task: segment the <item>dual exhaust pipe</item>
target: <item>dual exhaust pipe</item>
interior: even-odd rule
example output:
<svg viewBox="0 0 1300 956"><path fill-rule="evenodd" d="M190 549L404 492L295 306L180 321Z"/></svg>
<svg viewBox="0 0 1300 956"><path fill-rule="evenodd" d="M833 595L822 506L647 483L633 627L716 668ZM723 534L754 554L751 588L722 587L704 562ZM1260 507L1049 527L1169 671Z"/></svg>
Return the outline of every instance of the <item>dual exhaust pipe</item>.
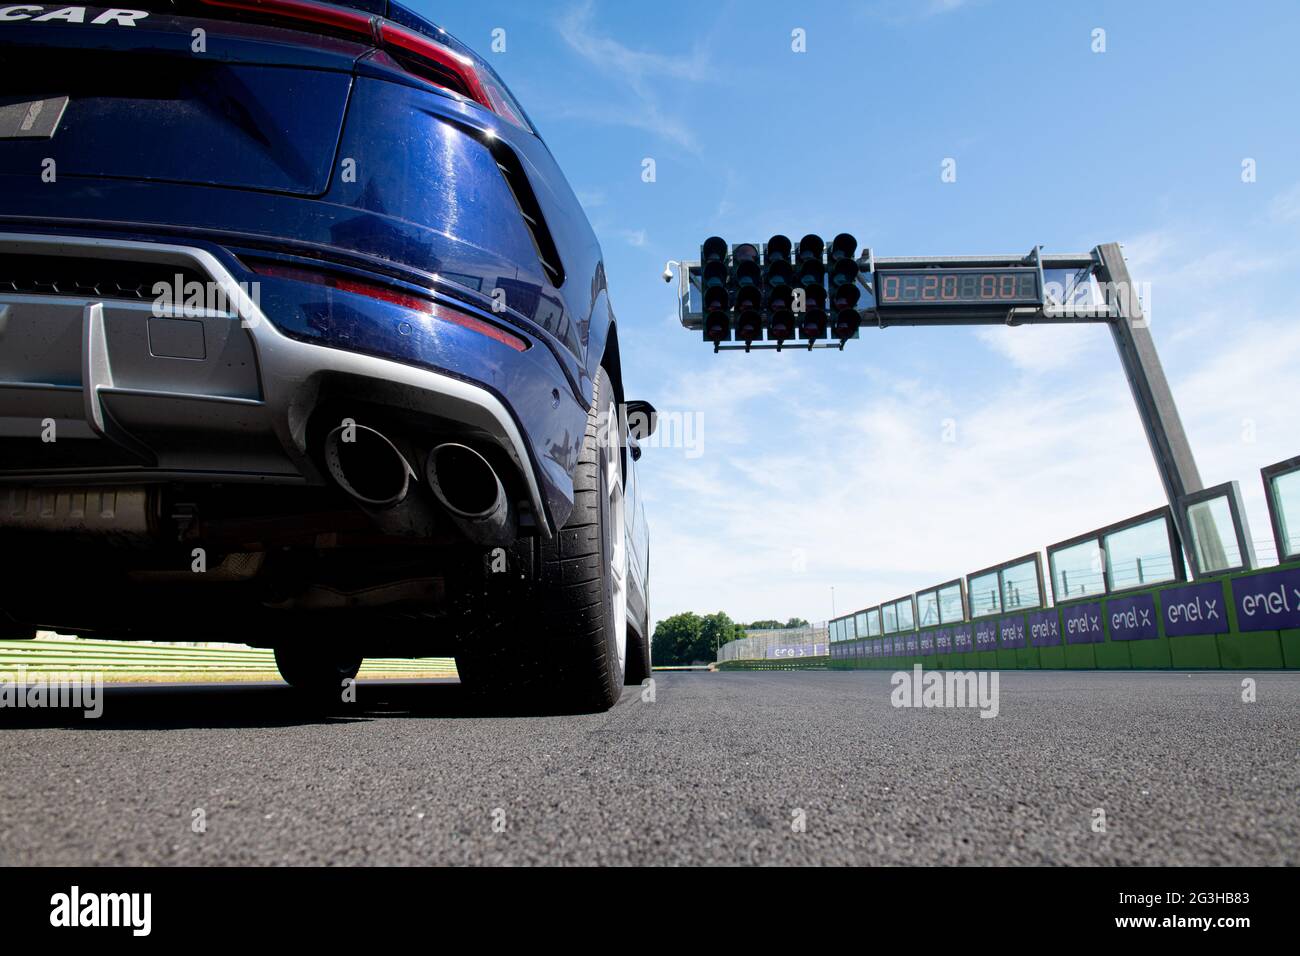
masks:
<svg viewBox="0 0 1300 956"><path fill-rule="evenodd" d="M359 503L383 529L391 533L428 535L434 518L423 495L411 493L422 482L407 457L392 440L376 429L348 422L333 429L324 440L324 456L329 473L342 490ZM450 441L435 446L426 459L423 479L454 524L474 543L485 545L508 545L514 538L514 514L499 475L485 457L471 447Z"/></svg>

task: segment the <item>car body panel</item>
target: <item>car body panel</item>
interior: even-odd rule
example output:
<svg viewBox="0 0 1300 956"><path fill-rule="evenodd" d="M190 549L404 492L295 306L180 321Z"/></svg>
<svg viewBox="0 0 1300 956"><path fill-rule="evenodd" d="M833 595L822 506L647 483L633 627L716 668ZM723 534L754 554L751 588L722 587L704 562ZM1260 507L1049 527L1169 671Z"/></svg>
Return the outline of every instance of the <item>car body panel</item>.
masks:
<svg viewBox="0 0 1300 956"><path fill-rule="evenodd" d="M541 138L473 102L412 75L384 52L350 39L306 34L285 27L153 10L130 26L91 25L107 8L87 7L85 22L1 19L0 58L23 67L0 83L0 106L39 96L69 95L67 111L50 139L0 139L0 231L10 237L47 237L188 249L207 255L235 283L258 283L260 306L281 339L394 363L481 389L500 403L518 432L549 532L562 525L573 505L573 477L596 373L615 337L599 244L574 194ZM531 347L517 352L455 324L420 320L399 304L259 274L249 264L259 260L312 264L406 290L519 334ZM311 482L323 481L307 457L294 457L292 424L275 423L281 447L266 446L262 473ZM361 0L349 6L383 14L459 50L467 49L403 7L378 0ZM638 496L627 523L633 542L633 598L644 611L645 534ZM562 265L562 280L543 266L545 244L552 243ZM195 57L190 45L197 27L205 30L207 53ZM130 419L129 399L109 396L123 419ZM282 451L289 467L267 465ZM79 324L70 313L61 320L70 330ZM238 395L254 405L268 396Z"/></svg>

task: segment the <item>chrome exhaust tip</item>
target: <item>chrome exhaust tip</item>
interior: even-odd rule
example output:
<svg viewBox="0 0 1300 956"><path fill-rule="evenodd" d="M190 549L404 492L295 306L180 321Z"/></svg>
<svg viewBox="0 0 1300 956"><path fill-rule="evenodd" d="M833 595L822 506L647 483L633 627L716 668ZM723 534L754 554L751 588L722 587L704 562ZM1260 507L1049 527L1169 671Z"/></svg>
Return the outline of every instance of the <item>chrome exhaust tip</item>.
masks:
<svg viewBox="0 0 1300 956"><path fill-rule="evenodd" d="M395 507L406 499L414 472L406 458L388 438L376 429L346 421L329 432L324 443L325 461L331 476L343 491L368 508L379 510Z"/></svg>
<svg viewBox="0 0 1300 956"><path fill-rule="evenodd" d="M436 498L446 510L455 524L473 541L482 544L505 544L514 539L510 505L499 476L486 458L474 449L460 443L444 443L435 447L427 457L426 478Z"/></svg>

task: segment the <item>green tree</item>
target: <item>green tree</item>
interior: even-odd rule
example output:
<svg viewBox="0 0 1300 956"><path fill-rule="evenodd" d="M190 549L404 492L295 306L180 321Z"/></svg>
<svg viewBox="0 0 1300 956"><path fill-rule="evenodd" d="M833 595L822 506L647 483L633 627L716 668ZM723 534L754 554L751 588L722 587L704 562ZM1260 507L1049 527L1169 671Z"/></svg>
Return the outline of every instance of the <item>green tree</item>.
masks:
<svg viewBox="0 0 1300 956"><path fill-rule="evenodd" d="M802 618L792 617L786 623L784 627L788 629L795 628L809 627L810 625L808 620Z"/></svg>
<svg viewBox="0 0 1300 956"><path fill-rule="evenodd" d="M704 658L709 661L716 659L716 655L721 646L744 635L744 629L732 621L728 615L720 611L703 618L701 633L702 646L700 650L708 657Z"/></svg>
<svg viewBox="0 0 1300 956"><path fill-rule="evenodd" d="M709 663L715 660L720 646L745 636L745 628L735 623L723 612L702 616L692 612L683 612L658 623L652 638L652 658L654 663L667 666Z"/></svg>
<svg viewBox="0 0 1300 956"><path fill-rule="evenodd" d="M692 612L683 612L658 623L652 638L652 659L654 663L668 666L688 664L692 663L691 656L695 648L699 647L702 628L702 617Z"/></svg>

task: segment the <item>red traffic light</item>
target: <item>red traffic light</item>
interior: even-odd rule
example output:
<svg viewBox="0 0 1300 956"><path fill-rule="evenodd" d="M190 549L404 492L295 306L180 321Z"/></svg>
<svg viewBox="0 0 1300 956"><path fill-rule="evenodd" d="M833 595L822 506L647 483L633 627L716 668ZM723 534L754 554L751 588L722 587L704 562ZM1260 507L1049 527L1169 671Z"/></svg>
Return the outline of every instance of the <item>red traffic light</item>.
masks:
<svg viewBox="0 0 1300 956"><path fill-rule="evenodd" d="M704 339L715 343L730 340L730 321L729 314L724 310L709 311L705 318L704 329Z"/></svg>
<svg viewBox="0 0 1300 956"><path fill-rule="evenodd" d="M779 344L795 337L795 315L789 308L773 309L770 314L767 338L771 341L775 341Z"/></svg>
<svg viewBox="0 0 1300 956"><path fill-rule="evenodd" d="M799 322L800 337L811 342L826 337L828 318L825 310L826 298L826 290L818 285L805 288L805 310Z"/></svg>
<svg viewBox="0 0 1300 956"><path fill-rule="evenodd" d="M747 309L739 313L736 323L736 339L748 344L762 337L762 321L760 312L755 309Z"/></svg>
<svg viewBox="0 0 1300 956"><path fill-rule="evenodd" d="M834 337L842 343L854 337L860 329L861 319L857 310L850 308L844 308L837 312L832 331Z"/></svg>
<svg viewBox="0 0 1300 956"><path fill-rule="evenodd" d="M735 297L735 311L750 309L756 310L760 308L762 298L760 288L754 284L744 284L737 289Z"/></svg>

